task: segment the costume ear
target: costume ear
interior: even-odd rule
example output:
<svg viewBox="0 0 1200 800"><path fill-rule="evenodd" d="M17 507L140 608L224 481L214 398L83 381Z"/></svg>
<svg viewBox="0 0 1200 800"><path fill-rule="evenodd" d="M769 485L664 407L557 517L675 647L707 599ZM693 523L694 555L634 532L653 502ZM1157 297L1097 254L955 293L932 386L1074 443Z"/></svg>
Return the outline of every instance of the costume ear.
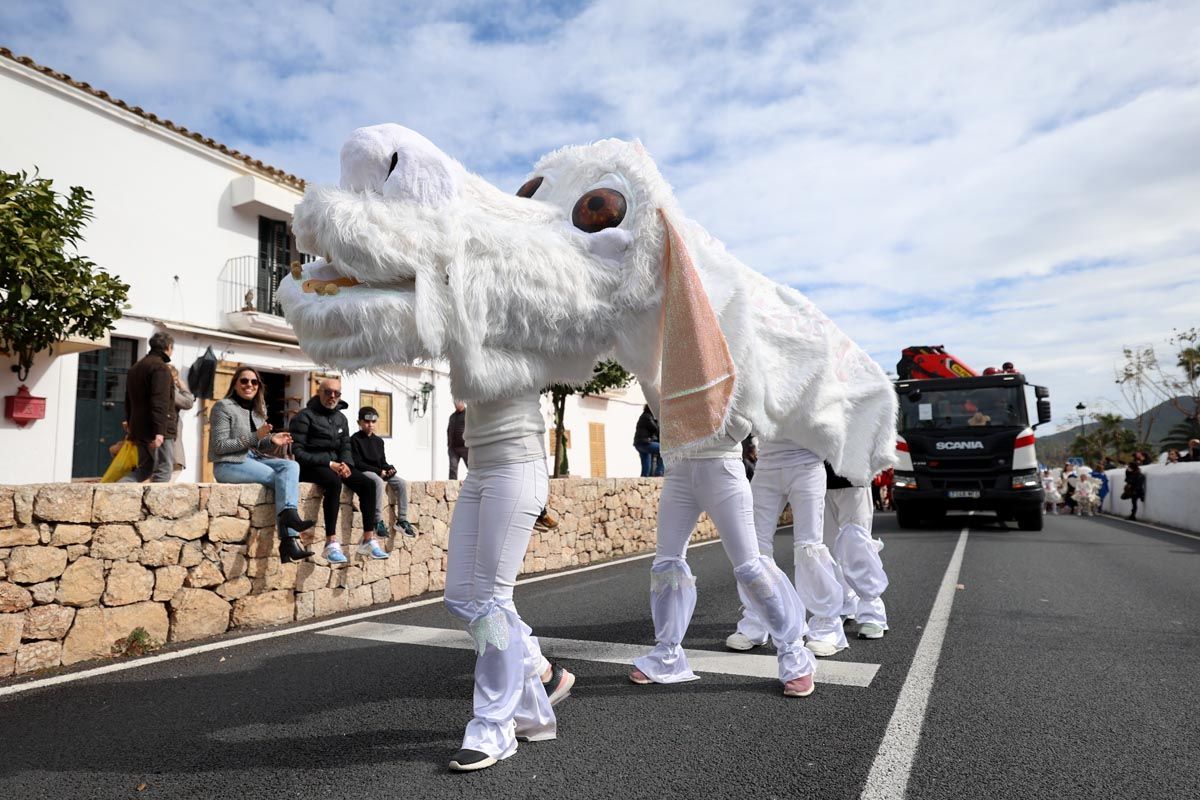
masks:
<svg viewBox="0 0 1200 800"><path fill-rule="evenodd" d="M659 210L665 229L663 258L664 282L662 326L660 426L661 443L664 450L685 449L712 437L722 429L731 409L736 379L736 371L724 336L686 244L666 213Z"/></svg>

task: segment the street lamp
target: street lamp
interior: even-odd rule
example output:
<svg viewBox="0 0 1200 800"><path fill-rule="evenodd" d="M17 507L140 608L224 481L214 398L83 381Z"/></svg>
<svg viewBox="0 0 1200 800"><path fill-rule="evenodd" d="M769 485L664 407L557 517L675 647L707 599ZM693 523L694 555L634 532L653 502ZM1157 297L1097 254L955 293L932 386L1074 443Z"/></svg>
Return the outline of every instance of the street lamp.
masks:
<svg viewBox="0 0 1200 800"><path fill-rule="evenodd" d="M1086 438L1086 415L1085 417L1086 406L1083 402L1079 402L1075 408L1079 414L1081 429L1081 437L1085 455L1085 462L1086 460L1087 445Z"/></svg>

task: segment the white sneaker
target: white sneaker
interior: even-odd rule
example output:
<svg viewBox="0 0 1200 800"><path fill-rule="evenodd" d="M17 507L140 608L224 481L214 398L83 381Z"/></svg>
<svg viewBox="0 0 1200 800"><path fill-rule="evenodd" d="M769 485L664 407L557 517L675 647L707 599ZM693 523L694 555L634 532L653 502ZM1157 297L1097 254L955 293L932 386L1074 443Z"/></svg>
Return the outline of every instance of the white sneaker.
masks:
<svg viewBox="0 0 1200 800"><path fill-rule="evenodd" d="M870 622L866 622L859 625L857 633L858 638L863 639L883 639L886 630L879 624Z"/></svg>
<svg viewBox="0 0 1200 800"><path fill-rule="evenodd" d="M378 560L384 560L388 558L388 554L380 546L379 542L375 539L371 539L360 544L356 551L357 555L363 557L367 557Z"/></svg>
<svg viewBox="0 0 1200 800"><path fill-rule="evenodd" d="M810 640L805 642L805 647L817 657L827 657L832 656L841 651L845 647L839 647L829 642L818 640Z"/></svg>
<svg viewBox="0 0 1200 800"><path fill-rule="evenodd" d="M761 642L755 642L740 632L736 632L727 637L725 644L728 649L738 651L748 651L754 648L765 644L765 641Z"/></svg>

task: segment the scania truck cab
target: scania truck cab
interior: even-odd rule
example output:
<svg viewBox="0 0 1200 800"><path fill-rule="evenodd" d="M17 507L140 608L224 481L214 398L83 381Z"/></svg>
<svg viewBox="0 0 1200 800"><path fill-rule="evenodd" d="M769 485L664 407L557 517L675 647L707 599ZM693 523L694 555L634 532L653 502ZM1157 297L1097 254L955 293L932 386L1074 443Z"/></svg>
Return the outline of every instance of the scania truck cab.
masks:
<svg viewBox="0 0 1200 800"><path fill-rule="evenodd" d="M940 520L950 510L994 511L1001 520L1014 519L1022 530L1041 531L1044 497L1035 450L1034 428L1050 421L1051 411L1046 387L1028 385L1023 375L1014 371L977 376L896 380L899 403L897 455L893 498L899 525L903 528L919 527L922 522ZM1038 421L1030 425L1025 398L1030 387L1036 399Z"/></svg>

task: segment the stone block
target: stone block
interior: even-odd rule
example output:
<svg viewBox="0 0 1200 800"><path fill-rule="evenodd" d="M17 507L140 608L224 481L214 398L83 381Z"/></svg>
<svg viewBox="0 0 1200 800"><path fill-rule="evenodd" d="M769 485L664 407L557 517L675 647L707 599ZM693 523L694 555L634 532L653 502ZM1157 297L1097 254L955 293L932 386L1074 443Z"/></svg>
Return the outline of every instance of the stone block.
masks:
<svg viewBox="0 0 1200 800"><path fill-rule="evenodd" d="M154 573L139 564L126 562L116 564L109 570L105 591L102 597L103 604L111 607L128 605L144 601L150 600L153 593L155 582Z"/></svg>
<svg viewBox="0 0 1200 800"><path fill-rule="evenodd" d="M322 588L314 591L314 616L322 617L342 612L348 609L349 595L348 590L341 588Z"/></svg>
<svg viewBox="0 0 1200 800"><path fill-rule="evenodd" d="M246 548L242 546L222 548L219 555L222 566L222 571L226 580L231 580L245 575L247 568Z"/></svg>
<svg viewBox="0 0 1200 800"><path fill-rule="evenodd" d="M0 614L0 654L12 654L16 652L21 642L28 612Z"/></svg>
<svg viewBox="0 0 1200 800"><path fill-rule="evenodd" d="M246 540L250 531L250 520L240 519L233 516L212 517L209 523L208 532L208 538L215 542L225 542L240 543Z"/></svg>
<svg viewBox="0 0 1200 800"><path fill-rule="evenodd" d="M229 626L231 605L213 592L204 589L192 588L183 588L170 600L170 641L184 641L218 635L225 632Z"/></svg>
<svg viewBox="0 0 1200 800"><path fill-rule="evenodd" d="M119 522L134 522L142 519L142 501L146 486L139 484L106 484L95 487L92 515L92 521L100 523Z"/></svg>
<svg viewBox="0 0 1200 800"><path fill-rule="evenodd" d="M249 628L276 625L290 622L294 619L295 607L292 590L283 589L241 598L235 602L232 617L232 627Z"/></svg>
<svg viewBox="0 0 1200 800"><path fill-rule="evenodd" d="M110 656L111 652L112 642L108 641L103 608L83 608L77 612L69 633L63 643L62 660L63 665L70 665L82 661Z"/></svg>
<svg viewBox="0 0 1200 800"><path fill-rule="evenodd" d="M58 605L47 605L37 607L26 612L22 638L29 640L37 640L48 639L59 640L64 638L70 629L76 613L75 609Z"/></svg>
<svg viewBox="0 0 1200 800"><path fill-rule="evenodd" d="M296 594L295 599L295 617L296 621L300 621L313 618L315 612L313 591Z"/></svg>
<svg viewBox="0 0 1200 800"><path fill-rule="evenodd" d="M44 485L38 488L33 508L34 515L45 522L64 522L87 523L92 521L94 484L78 483L61 483Z"/></svg>
<svg viewBox="0 0 1200 800"><path fill-rule="evenodd" d="M132 525L124 524L108 524L100 526L96 531L91 544L90 553L93 558L104 559L123 560L140 547L142 541Z"/></svg>
<svg viewBox="0 0 1200 800"><path fill-rule="evenodd" d="M331 567L314 564L309 561L298 563L295 580L295 591L300 592L308 592L327 587L331 572Z"/></svg>
<svg viewBox="0 0 1200 800"><path fill-rule="evenodd" d="M182 547L180 552L179 561L179 566L190 567L195 566L203 561L203 556L201 543L197 541L188 541Z"/></svg>
<svg viewBox="0 0 1200 800"><path fill-rule="evenodd" d="M422 594L429 590L429 575L427 567L424 563L418 563L414 562L411 567L409 573L410 589L410 594L414 596Z"/></svg>
<svg viewBox="0 0 1200 800"><path fill-rule="evenodd" d="M275 533L274 529L252 529L249 534L247 555L252 558L264 558L269 556L275 551L276 545Z"/></svg>
<svg viewBox="0 0 1200 800"><path fill-rule="evenodd" d="M57 546L66 546L80 544L87 544L91 541L94 531L92 525L60 524L55 526L50 544Z"/></svg>
<svg viewBox="0 0 1200 800"><path fill-rule="evenodd" d="M105 636L107 640L109 654L115 641L125 639L134 629L143 628L151 638L160 643L166 643L169 629L168 613L164 604L147 601L121 607L104 609Z"/></svg>
<svg viewBox="0 0 1200 800"><path fill-rule="evenodd" d="M280 560L276 557L268 557L266 558L252 558L247 560L247 569L246 574L252 578L264 578L279 571L280 565Z"/></svg>
<svg viewBox="0 0 1200 800"><path fill-rule="evenodd" d="M34 527L24 527L18 528L0 529L0 547L6 548L25 545L36 545L40 543L40 537L39 530Z"/></svg>
<svg viewBox="0 0 1200 800"><path fill-rule="evenodd" d="M362 583L372 583L388 576L388 566L393 562L390 554L389 558L385 560L367 559L363 561L361 568L362 576ZM396 565L398 569L398 556L396 556Z"/></svg>
<svg viewBox="0 0 1200 800"><path fill-rule="evenodd" d="M362 567L356 566L349 566L341 571L342 579L341 585L348 589L355 589L363 584L363 571Z"/></svg>
<svg viewBox="0 0 1200 800"><path fill-rule="evenodd" d="M206 507L209 514L214 517L229 515L236 515L239 505L242 490L242 486L237 484L215 484L209 487L210 491Z"/></svg>
<svg viewBox="0 0 1200 800"><path fill-rule="evenodd" d="M195 484L156 483L145 486L144 502L149 515L169 519L178 519L196 511L199 506L199 490Z"/></svg>
<svg viewBox="0 0 1200 800"><path fill-rule="evenodd" d="M28 587L31 594L36 605L46 605L54 602L57 592L57 581L49 580L44 582Z"/></svg>
<svg viewBox="0 0 1200 800"><path fill-rule="evenodd" d="M188 576L185 580L185 586L192 588L209 588L223 583L225 579L217 564L204 560L189 569Z"/></svg>
<svg viewBox="0 0 1200 800"><path fill-rule="evenodd" d="M247 508L251 508L262 503L273 502L273 491L259 484L244 484L240 486L239 504Z"/></svg>
<svg viewBox="0 0 1200 800"><path fill-rule="evenodd" d="M28 525L32 523L35 497L40 487L36 485L17 486L13 493L14 513L16 524L23 525Z"/></svg>
<svg viewBox="0 0 1200 800"><path fill-rule="evenodd" d="M182 588L189 571L184 567L173 565L159 568L154 571L155 577L155 585L152 599L157 602L167 602Z"/></svg>
<svg viewBox="0 0 1200 800"><path fill-rule="evenodd" d="M142 545L139 558L141 564L154 567L178 564L182 543L179 539L171 538L164 538L159 540L148 541Z"/></svg>
<svg viewBox="0 0 1200 800"><path fill-rule="evenodd" d="M380 604L390 602L392 598L392 588L389 580L383 579L370 584L372 595L372 604Z"/></svg>
<svg viewBox="0 0 1200 800"><path fill-rule="evenodd" d="M62 575L67 566L67 553L61 548L37 546L22 546L13 549L7 564L7 576L9 581L21 584L34 584Z"/></svg>
<svg viewBox="0 0 1200 800"><path fill-rule="evenodd" d="M361 585L349 591L351 592L348 605L350 609L355 609L369 607L373 602L373 593L370 585Z"/></svg>
<svg viewBox="0 0 1200 800"><path fill-rule="evenodd" d="M80 557L66 568L59 580L57 599L59 603L77 607L85 607L97 605L104 590L105 584L103 564L99 560L88 557Z"/></svg>
<svg viewBox="0 0 1200 800"><path fill-rule="evenodd" d="M233 600L244 597L250 593L252 588L251 580L247 577L243 575L229 580L217 587L215 591L222 597L228 600Z"/></svg>
<svg viewBox="0 0 1200 800"><path fill-rule="evenodd" d="M181 517L171 526L170 535L185 540L193 540L201 538L206 534L209 524L209 515L207 511L199 510Z"/></svg>
<svg viewBox="0 0 1200 800"><path fill-rule="evenodd" d="M257 504L251 509L250 524L255 527L268 527L277 525L274 503Z"/></svg>
<svg viewBox="0 0 1200 800"><path fill-rule="evenodd" d="M388 578L388 582L391 588L392 599L399 600L410 596L410 579L408 574L401 575L393 576Z"/></svg>
<svg viewBox="0 0 1200 800"><path fill-rule="evenodd" d="M270 590L286 589L290 590L294 589L298 567L298 563L280 563L278 571L270 573L266 576L266 588Z"/></svg>
<svg viewBox="0 0 1200 800"><path fill-rule="evenodd" d="M57 641L38 641L23 644L16 654L14 674L21 674L59 666L62 662L62 645Z"/></svg>
<svg viewBox="0 0 1200 800"><path fill-rule="evenodd" d="M16 523L16 519L14 505L14 496L15 492L14 488L10 486L0 487L0 528L13 527Z"/></svg>

